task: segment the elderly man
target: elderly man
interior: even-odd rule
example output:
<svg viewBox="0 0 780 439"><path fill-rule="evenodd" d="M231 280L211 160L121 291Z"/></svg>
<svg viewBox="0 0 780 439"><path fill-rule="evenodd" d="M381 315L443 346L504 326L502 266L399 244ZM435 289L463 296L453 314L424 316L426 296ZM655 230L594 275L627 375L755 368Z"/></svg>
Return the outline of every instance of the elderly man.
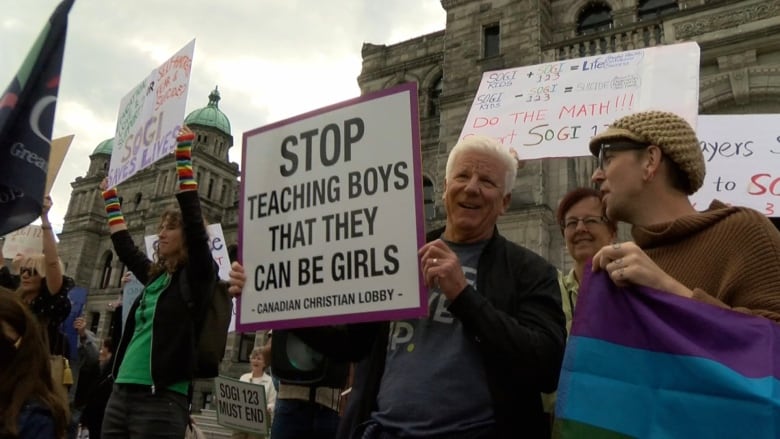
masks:
<svg viewBox="0 0 780 439"><path fill-rule="evenodd" d="M556 389L565 340L565 329L555 268L534 253L509 241L498 233L496 222L509 205L516 174L516 161L506 148L491 139L474 136L463 140L451 150L447 163L443 198L447 213L446 227L429 233L428 243L419 249L420 266L429 290L429 316L421 319L393 322L360 324L337 328L308 328L295 332L307 343L330 356L358 362L348 405L339 430L339 438L536 438L549 437L549 423L543 412L540 393ZM243 285L243 273L237 264L233 272L235 292Z"/></svg>
<svg viewBox="0 0 780 439"><path fill-rule="evenodd" d="M632 224L633 241L605 246L593 258L593 270L605 270L618 285L634 284L651 287L721 307L768 318L780 323L780 235L766 217L751 209L727 206L716 199L705 212L697 212L687 198L701 187L705 174L705 162L694 131L687 122L675 114L657 111L647 111L626 116L615 121L607 130L591 139L590 150L598 159L598 167L591 179L600 186L608 218Z"/></svg>

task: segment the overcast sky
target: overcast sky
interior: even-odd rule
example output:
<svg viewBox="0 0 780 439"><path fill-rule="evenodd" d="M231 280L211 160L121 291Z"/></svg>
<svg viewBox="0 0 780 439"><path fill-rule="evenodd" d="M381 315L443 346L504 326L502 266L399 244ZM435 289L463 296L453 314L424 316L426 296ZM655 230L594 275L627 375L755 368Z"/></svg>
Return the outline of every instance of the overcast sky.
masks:
<svg viewBox="0 0 780 439"><path fill-rule="evenodd" d="M71 191L70 183L87 172L90 154L100 141L114 136L120 99L153 70L194 37L196 41L186 113L207 105L209 92L218 85L222 97L220 108L230 119L234 141L231 156L233 161L240 162L241 141L243 132L295 115L360 95L357 80L361 67L361 47L363 43L392 44L445 28L446 15L439 0L396 0L385 2L374 0L137 0L131 1L77 0L71 11L53 137L76 134L52 192L54 205L50 218L57 229L61 228ZM60 1L56 0L0 0L3 12L0 22L0 87L6 88L44 24Z"/></svg>

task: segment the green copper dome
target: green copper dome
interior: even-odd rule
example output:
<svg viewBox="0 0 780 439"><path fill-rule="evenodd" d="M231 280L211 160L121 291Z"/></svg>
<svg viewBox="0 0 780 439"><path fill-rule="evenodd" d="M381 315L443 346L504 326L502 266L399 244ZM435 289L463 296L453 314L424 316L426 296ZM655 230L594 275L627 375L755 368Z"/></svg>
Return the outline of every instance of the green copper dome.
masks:
<svg viewBox="0 0 780 439"><path fill-rule="evenodd" d="M114 137L107 139L98 144L98 145L93 152L92 155L98 154L102 154L111 155L114 147Z"/></svg>
<svg viewBox="0 0 780 439"><path fill-rule="evenodd" d="M209 102L207 106L193 111L185 118L185 124L190 125L197 125L211 127L218 129L227 135L231 135L231 130L230 123L227 117L218 107L218 103L221 98L217 88L215 88L209 95Z"/></svg>

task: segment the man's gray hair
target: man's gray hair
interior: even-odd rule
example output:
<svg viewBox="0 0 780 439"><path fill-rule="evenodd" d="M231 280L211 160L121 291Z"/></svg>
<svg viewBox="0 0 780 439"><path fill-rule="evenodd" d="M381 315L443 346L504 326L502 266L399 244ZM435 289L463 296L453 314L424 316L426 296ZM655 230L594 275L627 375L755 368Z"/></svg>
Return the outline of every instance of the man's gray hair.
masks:
<svg viewBox="0 0 780 439"><path fill-rule="evenodd" d="M504 191L504 195L511 193L517 174L517 161L509 151L509 148L503 145L493 138L482 136L473 135L463 139L454 146L450 152L447 160L445 172L445 177L449 179L453 164L460 155L465 152L477 152L489 155L500 161L506 169Z"/></svg>

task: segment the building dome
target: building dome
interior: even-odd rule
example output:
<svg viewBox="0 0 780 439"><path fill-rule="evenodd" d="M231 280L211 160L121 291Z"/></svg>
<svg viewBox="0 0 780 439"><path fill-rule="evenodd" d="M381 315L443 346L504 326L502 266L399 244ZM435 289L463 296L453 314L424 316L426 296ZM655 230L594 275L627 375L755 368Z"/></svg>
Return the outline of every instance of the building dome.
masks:
<svg viewBox="0 0 780 439"><path fill-rule="evenodd" d="M114 137L107 139L98 144L98 145L93 152L92 155L98 154L102 154L111 155L114 147Z"/></svg>
<svg viewBox="0 0 780 439"><path fill-rule="evenodd" d="M218 107L218 103L221 98L217 88L216 87L209 95L209 101L207 106L193 111L185 119L184 123L187 125L197 125L216 128L230 137L231 131L230 123L227 117Z"/></svg>

